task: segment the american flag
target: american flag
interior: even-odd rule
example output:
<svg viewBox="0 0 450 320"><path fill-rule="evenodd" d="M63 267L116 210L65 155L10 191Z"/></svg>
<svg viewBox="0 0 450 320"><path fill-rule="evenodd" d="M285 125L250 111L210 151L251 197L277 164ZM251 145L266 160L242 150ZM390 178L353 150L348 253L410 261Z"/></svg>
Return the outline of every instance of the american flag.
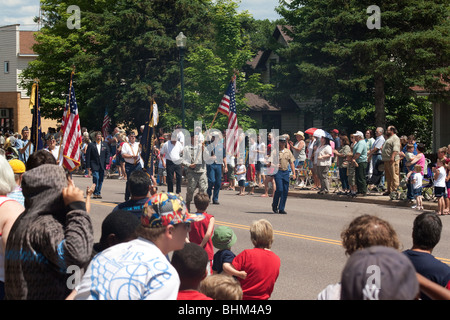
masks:
<svg viewBox="0 0 450 320"><path fill-rule="evenodd" d="M232 89L233 85L233 81L231 81L221 101L219 105L218 112L219 112L227 116L229 115L231 98Z"/></svg>
<svg viewBox="0 0 450 320"><path fill-rule="evenodd" d="M108 133L109 127L111 123L111 119L109 115L107 110L105 110L105 113L103 121L102 130L102 134L105 139L106 139Z"/></svg>
<svg viewBox="0 0 450 320"><path fill-rule="evenodd" d="M82 140L81 130L74 87L71 81L68 95L63 116L61 129L62 133L61 147L63 150L63 166L71 172L80 166L81 156L80 147Z"/></svg>
<svg viewBox="0 0 450 320"><path fill-rule="evenodd" d="M231 155L236 155L238 150L238 138L239 134L238 129L237 115L235 95L236 85L236 79L237 78L233 77L222 99L222 101L219 107L219 112L224 113L225 108L229 109L226 114L228 117L228 129L226 135L226 152Z"/></svg>

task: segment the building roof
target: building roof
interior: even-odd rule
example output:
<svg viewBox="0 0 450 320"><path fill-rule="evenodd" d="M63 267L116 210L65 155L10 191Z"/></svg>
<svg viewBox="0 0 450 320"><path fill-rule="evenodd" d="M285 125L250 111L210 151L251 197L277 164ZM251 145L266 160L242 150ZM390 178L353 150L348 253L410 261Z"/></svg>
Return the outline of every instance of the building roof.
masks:
<svg viewBox="0 0 450 320"><path fill-rule="evenodd" d="M284 41L286 45L294 39L286 33L286 29L292 32L293 30L292 26L277 25L275 30L274 31L273 36L275 39L279 39L280 35Z"/></svg>
<svg viewBox="0 0 450 320"><path fill-rule="evenodd" d="M278 107L271 104L266 100L260 96L257 95L253 93L248 93L244 95L247 100L247 104L250 110L253 111L281 111L281 108Z"/></svg>
<svg viewBox="0 0 450 320"><path fill-rule="evenodd" d="M254 70L259 68L265 70L265 63L273 51L269 49L267 50L261 50L257 53L254 58L246 63ZM286 29L290 31L294 30L289 26L277 25L272 35L276 40L286 46L293 40L286 32Z"/></svg>
<svg viewBox="0 0 450 320"><path fill-rule="evenodd" d="M26 55L35 54L35 53L32 48L32 46L37 42L34 38L34 31L20 31L19 36L20 34L19 43L20 47L19 50L19 54L24 55Z"/></svg>

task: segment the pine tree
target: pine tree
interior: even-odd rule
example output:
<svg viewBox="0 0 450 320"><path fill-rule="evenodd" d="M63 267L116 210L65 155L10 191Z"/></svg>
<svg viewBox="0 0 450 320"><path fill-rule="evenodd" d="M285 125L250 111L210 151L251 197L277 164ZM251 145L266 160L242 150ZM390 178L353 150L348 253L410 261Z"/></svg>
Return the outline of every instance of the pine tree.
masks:
<svg viewBox="0 0 450 320"><path fill-rule="evenodd" d="M386 104L385 100L387 95L407 96L411 94L409 87L418 85L437 93L442 86L442 80L449 81L450 39L449 0L407 0L385 1L377 7L373 7L374 2L365 0L294 0L283 2L277 9L294 31L285 30L294 39L288 48L280 49L278 53L283 57L284 61L278 68L278 76L279 88L288 92L296 92L305 97L317 97L323 99L325 103L340 108L353 104L352 108L357 109L371 101L374 105L375 126L386 127ZM375 21L378 7L381 20Z"/></svg>

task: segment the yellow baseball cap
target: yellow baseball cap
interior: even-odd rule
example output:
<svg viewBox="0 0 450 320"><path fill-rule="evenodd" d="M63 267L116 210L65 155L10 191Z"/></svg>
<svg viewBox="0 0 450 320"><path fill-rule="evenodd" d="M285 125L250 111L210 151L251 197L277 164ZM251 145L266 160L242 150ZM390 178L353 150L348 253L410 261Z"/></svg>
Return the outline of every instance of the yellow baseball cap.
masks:
<svg viewBox="0 0 450 320"><path fill-rule="evenodd" d="M26 170L25 164L20 160L16 159L11 159L13 160L9 160L9 163L15 174L17 174L24 173Z"/></svg>

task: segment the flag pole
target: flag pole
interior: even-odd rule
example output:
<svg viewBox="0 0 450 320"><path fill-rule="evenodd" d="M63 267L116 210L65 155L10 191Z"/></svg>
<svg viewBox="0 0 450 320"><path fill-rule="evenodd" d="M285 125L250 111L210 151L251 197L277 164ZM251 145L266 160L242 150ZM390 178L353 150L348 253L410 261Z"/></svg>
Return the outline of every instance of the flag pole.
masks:
<svg viewBox="0 0 450 320"><path fill-rule="evenodd" d="M32 124L34 128L33 127L34 135L34 144L35 144L34 148L37 150L39 144L38 140L39 138L38 129L39 129L37 125L38 125L38 117L37 119L38 112L39 86L39 80L37 79L35 79L36 88L35 95L34 100L35 98L35 103L33 111L33 124ZM30 147L30 146L28 147L29 149ZM29 150L30 153L30 148Z"/></svg>
<svg viewBox="0 0 450 320"><path fill-rule="evenodd" d="M212 122L210 126L210 131L214 123L219 111L218 110L220 109L217 109L217 110L214 117Z"/></svg>
<svg viewBox="0 0 450 320"><path fill-rule="evenodd" d="M150 161L151 171L151 176L154 176L154 155L153 150L156 136L155 131L156 128L154 126L155 119L153 117L153 112L154 112L153 108L155 103L156 103L154 98L152 98L151 105L152 103L151 108L152 114L150 118L152 130L152 136L150 146L150 151L149 149L150 155Z"/></svg>
<svg viewBox="0 0 450 320"><path fill-rule="evenodd" d="M75 67L76 66L72 65L72 70L70 80L69 90L68 105L68 109L70 113L71 90L73 82L73 77L75 73ZM60 146L59 150L58 159L62 158L61 157L61 152L62 152L64 148L63 143L64 133L64 129L65 128L61 127L62 132L62 136L60 138ZM64 117L64 112L63 115ZM66 117L67 119L67 114Z"/></svg>

